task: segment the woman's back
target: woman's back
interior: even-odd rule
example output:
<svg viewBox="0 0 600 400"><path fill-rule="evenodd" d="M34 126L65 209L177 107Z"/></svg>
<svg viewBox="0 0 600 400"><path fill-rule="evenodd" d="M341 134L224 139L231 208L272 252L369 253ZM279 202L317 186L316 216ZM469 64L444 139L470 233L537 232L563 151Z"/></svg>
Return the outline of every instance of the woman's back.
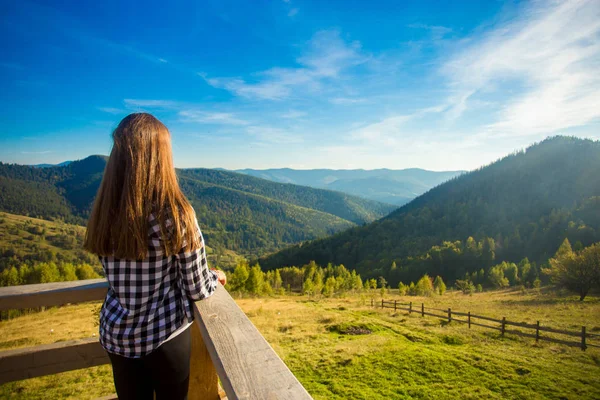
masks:
<svg viewBox="0 0 600 400"><path fill-rule="evenodd" d="M215 289L217 280L207 266L204 244L199 228L195 227L200 238L201 248L191 252L181 252L175 255L167 256L163 250L164 240L157 220L152 213L149 219L148 242L148 256L141 260L132 260L120 259L113 256L101 256L100 259L110 286L100 317L100 341L107 351L127 357L141 357L153 351L187 321L193 321L193 312L189 298L200 300L211 295Z"/></svg>
<svg viewBox="0 0 600 400"><path fill-rule="evenodd" d="M100 341L111 359L116 390L120 399L136 398L186 399L191 343L189 328L193 320L192 303L209 296L216 290L218 280L225 278L208 269L204 242L194 211L179 187L172 159L170 133L164 125L149 113L129 114L113 132L113 146L89 220L84 247L89 251L99 256L109 283L109 289L100 314Z"/></svg>

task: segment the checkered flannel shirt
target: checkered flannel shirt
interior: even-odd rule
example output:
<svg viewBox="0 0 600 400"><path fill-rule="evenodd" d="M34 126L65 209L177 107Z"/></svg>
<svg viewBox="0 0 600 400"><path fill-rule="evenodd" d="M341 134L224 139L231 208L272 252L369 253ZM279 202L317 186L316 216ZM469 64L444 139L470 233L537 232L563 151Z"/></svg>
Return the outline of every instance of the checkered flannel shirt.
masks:
<svg viewBox="0 0 600 400"><path fill-rule="evenodd" d="M208 268L203 238L198 225L196 228L201 240L201 247L197 250L189 252L182 251L174 256L164 256L159 222L152 214L149 219L149 249L147 257L143 260L126 260L108 256L99 257L110 286L100 314L100 325L99 329L100 343L108 352L131 358L138 358L150 353L158 347L174 332L184 324L193 320L192 302L203 299L211 295L216 289L218 278L216 274Z"/></svg>

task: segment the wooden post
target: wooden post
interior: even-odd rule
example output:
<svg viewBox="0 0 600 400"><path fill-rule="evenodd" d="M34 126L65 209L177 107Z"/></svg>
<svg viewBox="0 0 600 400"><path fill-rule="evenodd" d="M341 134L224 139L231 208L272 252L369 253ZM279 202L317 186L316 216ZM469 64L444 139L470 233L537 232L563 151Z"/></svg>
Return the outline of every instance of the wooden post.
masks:
<svg viewBox="0 0 600 400"><path fill-rule="evenodd" d="M397 310L397 300L394 300L394 309L396 313Z"/></svg>
<svg viewBox="0 0 600 400"><path fill-rule="evenodd" d="M374 300L375 299L371 298L371 307L374 307Z"/></svg>
<svg viewBox="0 0 600 400"><path fill-rule="evenodd" d="M384 301L382 297L381 303L381 307L383 310L384 306Z"/></svg>
<svg viewBox="0 0 600 400"><path fill-rule="evenodd" d="M422 303L422 305L421 312L423 318L425 316L424 311L424 303Z"/></svg>
<svg viewBox="0 0 600 400"><path fill-rule="evenodd" d="M504 336L505 332L506 321L506 317L503 317L502 322L501 331L501 335Z"/></svg>
<svg viewBox="0 0 600 400"><path fill-rule="evenodd" d="M450 323L452 321L451 312L451 308L448 308L448 322Z"/></svg>
<svg viewBox="0 0 600 400"><path fill-rule="evenodd" d="M468 327L470 330L471 326L471 314L469 310L468 315Z"/></svg>
<svg viewBox="0 0 600 400"><path fill-rule="evenodd" d="M190 363L190 374L188 394L188 399L193 400L209 399L214 400L219 399L218 384L218 376L202 337L198 326L195 322L190 328L191 329L192 347Z"/></svg>
<svg viewBox="0 0 600 400"><path fill-rule="evenodd" d="M584 352L585 351L587 347L586 344L586 327L584 326L582 326L581 337L581 348Z"/></svg>
<svg viewBox="0 0 600 400"><path fill-rule="evenodd" d="M412 300L409 304L409 316L412 312Z"/></svg>
<svg viewBox="0 0 600 400"><path fill-rule="evenodd" d="M540 321L537 321L536 328L536 342L538 342L540 337L539 331L540 325Z"/></svg>

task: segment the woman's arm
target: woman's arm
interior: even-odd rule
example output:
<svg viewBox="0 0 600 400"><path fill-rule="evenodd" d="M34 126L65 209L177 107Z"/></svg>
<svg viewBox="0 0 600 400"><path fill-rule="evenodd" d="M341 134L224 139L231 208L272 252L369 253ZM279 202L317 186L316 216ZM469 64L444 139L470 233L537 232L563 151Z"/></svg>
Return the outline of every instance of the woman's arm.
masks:
<svg viewBox="0 0 600 400"><path fill-rule="evenodd" d="M180 272L182 276L183 288L188 297L195 301L201 300L213 294L217 286L220 277L213 271L209 270L206 256L204 239L198 226L196 226L197 232L200 238L200 248L187 252L182 250L177 256L180 266Z"/></svg>

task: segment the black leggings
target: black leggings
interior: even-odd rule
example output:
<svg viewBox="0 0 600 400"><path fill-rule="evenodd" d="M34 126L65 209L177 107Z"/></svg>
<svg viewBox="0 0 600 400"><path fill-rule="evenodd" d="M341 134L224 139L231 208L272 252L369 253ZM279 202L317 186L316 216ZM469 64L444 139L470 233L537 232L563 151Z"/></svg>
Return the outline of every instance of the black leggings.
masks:
<svg viewBox="0 0 600 400"><path fill-rule="evenodd" d="M138 400L153 399L153 394L156 393L156 400L168 399L179 400L186 400L188 391L191 347L191 331L189 327L177 336L163 344L151 353L141 358L129 358L109 353L112 365L115 386L119 400L134 399Z"/></svg>

